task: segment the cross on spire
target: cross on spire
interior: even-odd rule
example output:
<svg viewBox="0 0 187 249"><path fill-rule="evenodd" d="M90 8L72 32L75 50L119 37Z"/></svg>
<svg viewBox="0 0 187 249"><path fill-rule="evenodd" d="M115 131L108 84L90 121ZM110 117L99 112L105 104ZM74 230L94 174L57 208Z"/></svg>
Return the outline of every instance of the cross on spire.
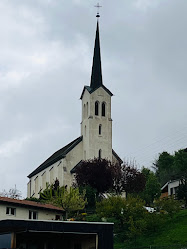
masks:
<svg viewBox="0 0 187 249"><path fill-rule="evenodd" d="M103 7L99 5L99 3L96 4L98 5L93 6L97 8L97 13L96 17L99 18L100 16L99 12L99 8Z"/></svg>

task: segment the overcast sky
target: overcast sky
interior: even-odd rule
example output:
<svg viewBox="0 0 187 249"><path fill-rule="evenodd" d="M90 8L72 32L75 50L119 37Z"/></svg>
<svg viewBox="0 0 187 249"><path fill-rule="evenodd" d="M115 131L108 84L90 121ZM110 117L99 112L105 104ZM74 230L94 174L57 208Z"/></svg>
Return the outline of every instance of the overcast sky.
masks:
<svg viewBox="0 0 187 249"><path fill-rule="evenodd" d="M97 1L79 0L0 0L0 165L1 169L0 180L0 191L4 189L8 190L16 185L26 197L27 175L30 173L53 153L80 135L81 109L80 95L84 85L89 85L91 72L96 23L96 7ZM113 136L113 148L121 158L130 161L135 160L138 166L151 167L158 154L165 150L171 153L187 146L187 30L187 0L119 0L115 2L111 0L101 0L100 19L100 31L103 81L104 85L114 93L112 100Z"/></svg>

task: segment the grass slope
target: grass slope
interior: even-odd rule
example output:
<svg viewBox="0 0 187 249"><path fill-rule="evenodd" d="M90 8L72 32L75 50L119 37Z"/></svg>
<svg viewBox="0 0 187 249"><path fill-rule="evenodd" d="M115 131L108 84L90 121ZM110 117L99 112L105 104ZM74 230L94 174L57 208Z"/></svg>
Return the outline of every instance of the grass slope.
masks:
<svg viewBox="0 0 187 249"><path fill-rule="evenodd" d="M187 210L182 210L171 219L166 222L164 226L162 226L158 232L153 233L150 235L143 236L143 235L138 238L137 239L136 243L137 247L144 247L152 245L153 246L166 246L179 244L182 245L187 245ZM132 248L126 243L116 243L115 245L114 243L114 248L117 249L124 248L122 249L128 248ZM133 249L136 246L132 246Z"/></svg>

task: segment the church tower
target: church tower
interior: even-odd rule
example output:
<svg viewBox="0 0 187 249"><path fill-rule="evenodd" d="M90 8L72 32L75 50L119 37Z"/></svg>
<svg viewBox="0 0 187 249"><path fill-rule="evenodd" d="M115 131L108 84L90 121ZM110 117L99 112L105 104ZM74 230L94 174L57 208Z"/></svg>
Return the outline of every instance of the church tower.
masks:
<svg viewBox="0 0 187 249"><path fill-rule="evenodd" d="M81 134L83 137L83 158L84 160L96 158L104 158L112 161L112 130L111 107L111 96L113 95L103 84L102 75L101 58L100 49L99 26L99 22L97 21L96 33L93 60L92 70L91 77L90 86L84 86L84 88L81 96L82 104L82 111Z"/></svg>

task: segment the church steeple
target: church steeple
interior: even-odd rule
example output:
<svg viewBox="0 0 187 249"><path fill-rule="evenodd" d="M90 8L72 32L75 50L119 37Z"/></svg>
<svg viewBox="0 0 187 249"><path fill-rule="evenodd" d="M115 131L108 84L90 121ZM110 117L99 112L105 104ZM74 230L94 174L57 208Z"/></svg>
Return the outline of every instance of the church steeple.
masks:
<svg viewBox="0 0 187 249"><path fill-rule="evenodd" d="M93 91L99 87L103 85L102 78L101 58L100 49L99 29L99 24L97 20L96 36L95 39L95 43L93 59L92 70L90 86Z"/></svg>

